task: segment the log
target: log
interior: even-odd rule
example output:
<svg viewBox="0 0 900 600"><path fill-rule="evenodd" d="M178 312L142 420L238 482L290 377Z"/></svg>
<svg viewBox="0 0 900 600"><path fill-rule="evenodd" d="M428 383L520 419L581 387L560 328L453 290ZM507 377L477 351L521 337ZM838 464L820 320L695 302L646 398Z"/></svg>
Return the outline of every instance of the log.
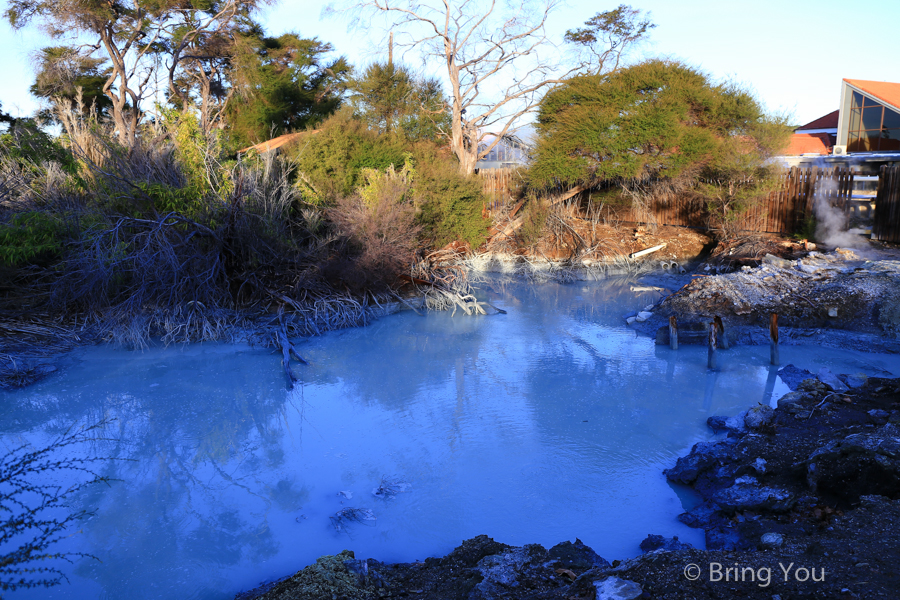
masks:
<svg viewBox="0 0 900 600"><path fill-rule="evenodd" d="M586 190L586 186L580 185L571 189L567 192L550 200L549 206L552 206L561 203ZM524 217L519 217L507 225L505 228L495 235L501 235L507 237L511 237L524 223Z"/></svg>
<svg viewBox="0 0 900 600"><path fill-rule="evenodd" d="M412 310L419 316L425 316L420 312L405 299L395 292L391 292L398 300ZM430 285L430 282L426 282L426 283Z"/></svg>
<svg viewBox="0 0 900 600"><path fill-rule="evenodd" d="M282 363L285 374L288 381L288 388L292 389L294 384L297 380L290 368L290 345L284 335L283 330L278 330L277 335L282 351Z"/></svg>
<svg viewBox="0 0 900 600"><path fill-rule="evenodd" d="M284 308L282 304L278 312L279 328L276 332L276 337L282 351L282 363L288 383L288 388L293 390L293 385L297 380L290 368L291 355L299 362L303 364L309 364L299 353L289 340L287 333L286 326L283 319Z"/></svg>
<svg viewBox="0 0 900 600"><path fill-rule="evenodd" d="M662 244L636 252L630 254L628 257L632 259L647 255L660 250L666 247L668 243L662 243Z"/></svg>

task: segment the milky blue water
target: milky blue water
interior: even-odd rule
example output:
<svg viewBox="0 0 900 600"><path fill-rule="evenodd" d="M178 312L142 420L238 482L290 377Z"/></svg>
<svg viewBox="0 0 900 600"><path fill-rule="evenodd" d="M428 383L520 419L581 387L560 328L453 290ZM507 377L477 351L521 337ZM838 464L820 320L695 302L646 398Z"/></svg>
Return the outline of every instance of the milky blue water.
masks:
<svg viewBox="0 0 900 600"><path fill-rule="evenodd" d="M78 351L75 364L27 390L1 394L0 446L8 448L25 439L40 444L70 425L113 419L105 434L115 440L80 449L126 459L107 464L102 472L120 481L79 494L72 505L97 510L59 549L96 555L62 567L70 582L53 589L15 594L23 598L228 598L265 580L285 576L327 554L346 549L385 561L410 561L445 554L465 539L483 533L508 544L540 543L546 546L578 537L610 561L638 555L640 541L649 533L673 535L702 547L702 533L679 524L675 518L693 499L687 491L672 488L661 473L696 442L713 436L704 423L711 414L733 415L755 403L771 401L788 390L768 366L768 347L743 347L721 352L719 372L707 372L705 348L685 346L676 353L626 328L622 315L658 300L659 291L632 291L633 283L620 280L566 285L486 285L480 293L509 314L472 317L442 313L393 315L364 328L336 332L297 343L311 365L293 367L303 383L287 391L278 354L266 349L216 344L129 351L100 347ZM900 358L804 347L782 347L782 360L814 371L826 365L836 372L900 373ZM330 518L344 508L367 508L376 519L335 529ZM409 485L393 498L378 498L372 493L384 477Z"/></svg>

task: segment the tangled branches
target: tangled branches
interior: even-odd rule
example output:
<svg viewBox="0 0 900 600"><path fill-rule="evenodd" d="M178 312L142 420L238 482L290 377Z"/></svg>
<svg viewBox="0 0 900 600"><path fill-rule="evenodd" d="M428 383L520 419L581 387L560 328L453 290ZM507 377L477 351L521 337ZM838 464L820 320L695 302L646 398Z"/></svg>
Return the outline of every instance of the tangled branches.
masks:
<svg viewBox="0 0 900 600"><path fill-rule="evenodd" d="M97 441L97 435L109 422L105 421L80 429L70 429L43 448L37 449L24 445L7 452L0 461L0 546L7 549L0 556L0 591L56 586L67 578L57 567L43 565L50 559L69 561L90 555L74 552L54 552L52 546L64 537L66 529L93 513L83 509L74 511L68 510L68 501L77 493L95 484L111 482L108 478L99 474L96 466L110 459L72 454L83 443ZM58 484L57 478L65 478L75 483ZM64 517L52 516L60 509L66 510Z"/></svg>

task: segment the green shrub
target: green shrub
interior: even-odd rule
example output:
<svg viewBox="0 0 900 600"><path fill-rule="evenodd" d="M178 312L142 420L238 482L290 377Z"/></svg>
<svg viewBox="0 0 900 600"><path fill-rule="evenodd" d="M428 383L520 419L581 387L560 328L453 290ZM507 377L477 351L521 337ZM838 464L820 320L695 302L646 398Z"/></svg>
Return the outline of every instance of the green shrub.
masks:
<svg viewBox="0 0 900 600"><path fill-rule="evenodd" d="M78 162L69 150L62 145L58 139L52 137L40 129L33 122L20 120L8 131L0 136L0 150L4 156L16 162L19 166L34 169L41 169L48 163L53 162L58 163L62 168L64 172L70 175L77 175L79 168Z"/></svg>
<svg viewBox="0 0 900 600"><path fill-rule="evenodd" d="M141 182L136 185L145 196L153 210L159 214L165 214L173 212L194 220L204 214L207 204L203 196L192 186L177 188L157 183L145 183Z"/></svg>
<svg viewBox="0 0 900 600"><path fill-rule="evenodd" d="M8 222L0 226L0 261L8 266L17 267L34 262L42 261L57 255L61 252L63 244L64 226L58 217L39 211L30 211L14 215Z"/></svg>
<svg viewBox="0 0 900 600"><path fill-rule="evenodd" d="M328 119L318 132L305 137L292 153L299 173L298 182L307 200L317 204L334 202L337 198L351 195L356 188L363 184L362 170L366 168L381 171L392 165L398 168L404 164L406 148L402 138L395 136L380 136L368 129L364 123L352 117L348 111L342 111Z"/></svg>
<svg viewBox="0 0 900 600"><path fill-rule="evenodd" d="M524 207L522 214L523 222L518 234L525 246L531 246L537 243L544 233L547 218L549 215L549 207L545 201L539 198L530 198L528 202Z"/></svg>
<svg viewBox="0 0 900 600"><path fill-rule="evenodd" d="M466 177L459 174L456 160L442 152L432 144L420 143L415 147L414 158L418 175L416 189L420 202L419 223L437 248L458 239L468 242L473 249L478 247L486 240L489 222L482 216L484 201L481 182L474 176Z"/></svg>

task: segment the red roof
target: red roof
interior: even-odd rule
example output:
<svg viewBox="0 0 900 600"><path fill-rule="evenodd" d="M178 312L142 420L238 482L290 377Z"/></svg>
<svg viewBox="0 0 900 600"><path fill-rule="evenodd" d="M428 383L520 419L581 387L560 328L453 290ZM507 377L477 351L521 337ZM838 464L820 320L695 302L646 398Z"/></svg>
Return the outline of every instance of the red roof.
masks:
<svg viewBox="0 0 900 600"><path fill-rule="evenodd" d="M900 83L896 83L849 79L845 78L844 81L881 101L891 105L895 108L900 109Z"/></svg>
<svg viewBox="0 0 900 600"><path fill-rule="evenodd" d="M791 136L790 145L784 153L787 156L792 156L804 154L815 154L826 155L830 154L832 143L832 139L830 135L825 133L802 134L794 134Z"/></svg>
<svg viewBox="0 0 900 600"><path fill-rule="evenodd" d="M797 128L796 130L819 129L836 129L838 126L839 115L840 111L836 110L826 115L818 118L804 125Z"/></svg>

